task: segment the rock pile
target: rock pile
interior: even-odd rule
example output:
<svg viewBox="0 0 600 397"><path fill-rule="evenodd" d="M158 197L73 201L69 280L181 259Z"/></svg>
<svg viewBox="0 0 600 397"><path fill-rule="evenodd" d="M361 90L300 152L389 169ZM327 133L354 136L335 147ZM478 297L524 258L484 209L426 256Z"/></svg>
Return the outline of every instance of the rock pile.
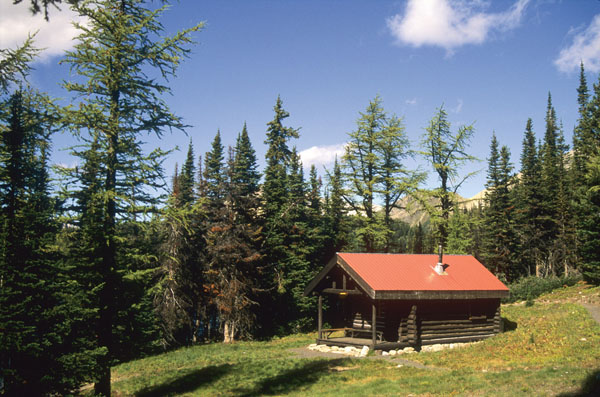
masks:
<svg viewBox="0 0 600 397"><path fill-rule="evenodd" d="M330 346L322 344L312 344L307 347L310 350L328 353L332 353L356 357L363 357L367 356L370 349L367 345L361 348L353 346L339 347L341 346ZM481 342L472 342L470 343L461 343L439 344L424 346L421 348L421 352L435 352L447 349L453 349ZM386 351L381 351L381 356L393 356L407 354L413 354L418 352L412 347L404 347L406 348Z"/></svg>

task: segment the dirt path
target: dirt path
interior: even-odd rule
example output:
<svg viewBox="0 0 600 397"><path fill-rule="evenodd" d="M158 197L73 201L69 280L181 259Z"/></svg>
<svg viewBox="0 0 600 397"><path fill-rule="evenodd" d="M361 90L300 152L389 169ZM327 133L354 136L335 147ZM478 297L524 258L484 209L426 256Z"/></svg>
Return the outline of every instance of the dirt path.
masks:
<svg viewBox="0 0 600 397"><path fill-rule="evenodd" d="M441 368L426 366L420 363L392 356L372 355L365 357L356 357L335 353L314 351L307 348L293 348L289 350L299 358L314 358L353 359L372 359L387 360L396 364L411 367L422 369L435 369L439 370Z"/></svg>
<svg viewBox="0 0 600 397"><path fill-rule="evenodd" d="M596 305L587 303L581 303L583 307L585 307L588 311L594 320L600 324L600 305Z"/></svg>

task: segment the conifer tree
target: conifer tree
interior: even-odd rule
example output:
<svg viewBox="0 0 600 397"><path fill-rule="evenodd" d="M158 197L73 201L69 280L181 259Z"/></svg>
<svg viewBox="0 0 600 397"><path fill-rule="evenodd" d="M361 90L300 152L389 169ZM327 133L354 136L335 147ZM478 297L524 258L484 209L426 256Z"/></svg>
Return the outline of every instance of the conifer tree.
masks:
<svg viewBox="0 0 600 397"><path fill-rule="evenodd" d="M110 396L110 368L114 361L116 345L115 328L120 279L127 266L123 257L119 256L119 222L134 218L138 213L147 211L158 200L147 188L161 187L162 173L160 162L165 153L158 149L147 155L143 153L141 135L151 133L161 136L165 129L185 127L180 119L171 113L163 99L170 88L159 81L173 75L179 63L188 52L186 47L191 41L190 35L202 27L198 25L163 39L158 38L162 31L158 18L164 9L152 10L144 8L140 0L124 0L118 2L102 1L79 3L72 8L86 19L86 25L75 24L80 32L74 50L68 52L64 61L79 78L64 85L66 89L80 98L78 104L70 106L65 113L65 120L75 135L88 147L95 141L99 169L102 174L90 194L97 197L86 210L99 213L99 225L95 225L104 244L99 248L99 264L94 268L100 281L95 287L98 299L98 314L96 333L99 345L107 353L100 358L95 393ZM80 179L75 172L74 179Z"/></svg>
<svg viewBox="0 0 600 397"><path fill-rule="evenodd" d="M512 166L510 162L510 153L505 145L498 152L498 144L495 134L492 138L486 187L486 206L484 214L485 222L484 251L483 255L486 266L493 270L495 274L501 274L510 279L516 276L512 266L514 261L516 245L516 238L514 230L514 207L510 193L512 181Z"/></svg>
<svg viewBox="0 0 600 397"><path fill-rule="evenodd" d="M182 166L181 175L177 181L180 192L180 198L182 203L187 204L192 204L195 200L195 194L194 190L195 186L195 178L196 168L194 162L194 157L193 146L190 138L186 159ZM175 189L172 190L175 192Z"/></svg>
<svg viewBox="0 0 600 397"><path fill-rule="evenodd" d="M255 297L258 288L257 267L260 262L261 256L256 248L256 243L260 235L260 229L256 223L244 221L244 217L255 210L251 208L244 208L249 202L239 200L247 186L235 183L235 170L240 168L236 166L234 151L230 149L224 178L219 179L223 185L219 190L224 193L222 207L215 209L216 213L211 216L210 223L206 235L207 246L208 274L209 281L215 285L217 292L214 298L219 315L219 320L223 327L224 343L231 343L239 336L246 337L254 325L254 312L251 307L256 304Z"/></svg>
<svg viewBox="0 0 600 397"><path fill-rule="evenodd" d="M516 206L515 214L516 224L516 229L519 240L520 254L517 259L518 267L517 272L522 275L530 275L535 274L536 265L541 255L541 241L542 236L540 215L541 217L542 196L539 183L541 176L541 167L537 149L535 135L533 131L532 120L528 119L526 125L522 144L520 178L515 188Z"/></svg>
<svg viewBox="0 0 600 397"><path fill-rule="evenodd" d="M459 177L459 168L467 162L477 160L474 156L468 154L466 150L474 131L473 126L460 126L455 135L450 130L451 126L446 113L442 105L437 111L427 127L421 143L423 149L421 153L431 165L439 180L440 186L424 198L421 202L430 214L434 230L433 234L438 243L445 247L448 234L448 223L450 215L455 205L454 195L463 182L474 174L471 173L462 178ZM427 197L433 197L436 203L433 207L427 201Z"/></svg>
<svg viewBox="0 0 600 397"><path fill-rule="evenodd" d="M260 316L268 316L270 321L264 322L272 329L264 329L265 333L273 333L286 318L286 308L282 306L280 296L289 293L288 265L287 261L289 250L287 244L287 237L290 225L286 223L286 214L291 209L289 180L288 176L291 163L291 151L288 145L289 140L298 137L298 130L284 125L284 120L289 117L289 113L284 110L282 100L278 96L274 109L274 119L267 124L267 136L265 142L268 146L266 157L266 164L262 194L264 224L263 231L263 238L265 273L262 288L271 291L271 300L262 302L262 307L264 311ZM274 308L275 313L271 310L267 311L266 307Z"/></svg>
<svg viewBox="0 0 600 397"><path fill-rule="evenodd" d="M325 198L324 219L324 235L326 239L324 243L324 260L328 260L337 252L341 251L348 241L348 227L346 206L343 197L342 173L336 156L332 172L328 176L328 191Z"/></svg>
<svg viewBox="0 0 600 397"><path fill-rule="evenodd" d="M423 228L421 222L419 222L415 230L412 245L412 253L415 254L423 254L424 252L424 235Z"/></svg>
<svg viewBox="0 0 600 397"><path fill-rule="evenodd" d="M403 165L403 161L412 154L408 147L408 142L402 120L395 116L388 116L382 106L380 97L376 97L369 104L366 110L357 121L357 130L349 133L349 141L341 164L345 187L344 198L348 204L356 213L361 226L356 232L363 241L364 250L371 252L378 250L388 251L392 233L391 226L391 211L397 207L400 198L416 190L417 186L424 177L421 173L409 170ZM379 198L383 203L383 213L378 215L375 208L375 203Z"/></svg>
<svg viewBox="0 0 600 397"><path fill-rule="evenodd" d="M0 378L3 382L0 392L9 395L24 395L67 394L93 376L91 372L97 353L85 332L89 315L82 306L83 294L57 248L59 225L55 217L56 203L50 196L48 165L50 135L55 127L56 117L52 104L48 98L31 90L18 90L0 105L0 212L2 220L0 227Z"/></svg>

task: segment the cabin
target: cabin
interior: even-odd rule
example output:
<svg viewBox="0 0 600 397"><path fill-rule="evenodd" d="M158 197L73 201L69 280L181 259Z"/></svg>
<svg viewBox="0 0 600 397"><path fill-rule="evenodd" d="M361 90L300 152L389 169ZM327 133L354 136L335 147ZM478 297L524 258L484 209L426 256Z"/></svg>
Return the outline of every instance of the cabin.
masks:
<svg viewBox="0 0 600 397"><path fill-rule="evenodd" d="M418 350L423 345L477 341L493 336L501 331L500 300L508 295L509 289L489 271L474 256L462 255L442 255L440 250L440 255L428 255L361 253L337 253L315 278L309 282L304 292L305 296L318 295L318 332L317 343L340 346L368 346L372 349L385 350L412 347ZM327 313L323 313L323 297L327 297ZM324 321L331 324L331 328L323 329Z"/></svg>

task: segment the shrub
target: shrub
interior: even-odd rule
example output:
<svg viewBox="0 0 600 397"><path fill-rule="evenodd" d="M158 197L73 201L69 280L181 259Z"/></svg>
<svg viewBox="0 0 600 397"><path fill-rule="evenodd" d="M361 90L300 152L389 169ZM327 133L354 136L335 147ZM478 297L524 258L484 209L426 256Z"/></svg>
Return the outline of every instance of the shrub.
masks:
<svg viewBox="0 0 600 397"><path fill-rule="evenodd" d="M533 276L521 278L521 279L509 285L510 294L508 298L503 299L503 303L510 303L518 301L531 301L543 294L564 286L570 286L574 285L581 280L581 276L576 276L540 278Z"/></svg>

